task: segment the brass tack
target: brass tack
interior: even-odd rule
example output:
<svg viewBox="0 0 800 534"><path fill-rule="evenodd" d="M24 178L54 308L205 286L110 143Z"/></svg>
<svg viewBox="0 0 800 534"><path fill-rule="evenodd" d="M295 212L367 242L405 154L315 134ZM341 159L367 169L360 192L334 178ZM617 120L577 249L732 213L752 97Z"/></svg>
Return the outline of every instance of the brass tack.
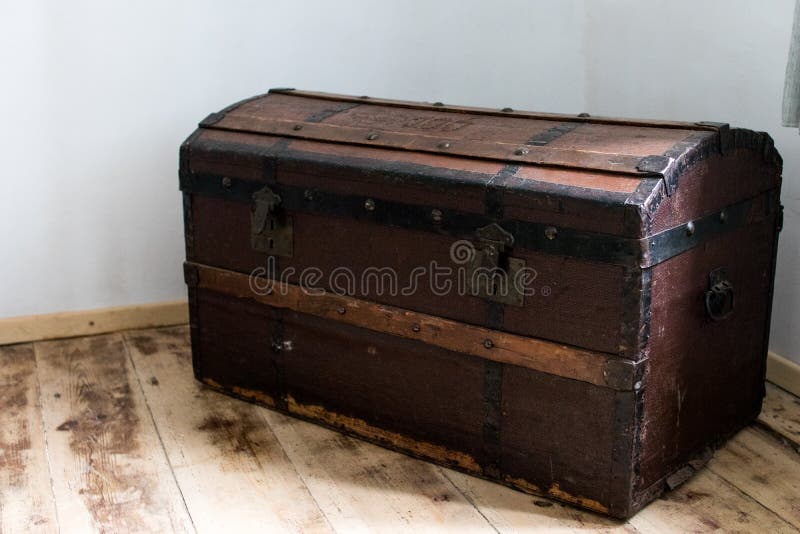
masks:
<svg viewBox="0 0 800 534"><path fill-rule="evenodd" d="M431 212L431 217L434 223L440 223L442 220L442 214L441 210L437 209L433 209Z"/></svg>
<svg viewBox="0 0 800 534"><path fill-rule="evenodd" d="M529 153L529 151L528 149L523 147L516 150L515 150L514 154L517 155L525 155Z"/></svg>
<svg viewBox="0 0 800 534"><path fill-rule="evenodd" d="M513 109L509 107L502 108L501 112L512 112L513 110Z"/></svg>
<svg viewBox="0 0 800 534"><path fill-rule="evenodd" d="M545 228L544 233L545 237L549 240L553 240L557 237L558 231L554 226L549 226Z"/></svg>
<svg viewBox="0 0 800 534"><path fill-rule="evenodd" d="M419 332L421 329L420 325L415 323L415 324L412 325L412 330L415 332Z"/></svg>
<svg viewBox="0 0 800 534"><path fill-rule="evenodd" d="M451 147L451 143L445 141L438 144L438 147L442 149L447 149Z"/></svg>
<svg viewBox="0 0 800 534"><path fill-rule="evenodd" d="M368 140L374 140L378 138L379 137L377 133L371 133L366 136L367 141Z"/></svg>
<svg viewBox="0 0 800 534"><path fill-rule="evenodd" d="M444 105L442 102L441 102L438 101L433 103L433 106L440 107Z"/></svg>
<svg viewBox="0 0 800 534"><path fill-rule="evenodd" d="M581 112L583 113L579 113L577 116L582 118L586 118L590 117L590 114L585 112Z"/></svg>
<svg viewBox="0 0 800 534"><path fill-rule="evenodd" d="M338 306L336 309L337 312L342 315L346 313L346 309L342 306Z"/></svg>
<svg viewBox="0 0 800 534"><path fill-rule="evenodd" d="M226 189L230 189L232 186L232 182L231 178L226 176L227 177L223 177L221 182L223 187Z"/></svg>
<svg viewBox="0 0 800 534"><path fill-rule="evenodd" d="M367 211L374 211L375 209L375 203L372 199L368 199L364 202L364 206Z"/></svg>
<svg viewBox="0 0 800 534"><path fill-rule="evenodd" d="M296 131L298 131L302 129L304 127L300 124L295 124L293 128Z"/></svg>
<svg viewBox="0 0 800 534"><path fill-rule="evenodd" d="M719 219L720 223L724 223L727 221L728 217L727 212L724 210L722 210L719 215Z"/></svg>
<svg viewBox="0 0 800 534"><path fill-rule="evenodd" d="M692 236L695 232L696 228L694 222L689 221L686 225L686 235L688 236Z"/></svg>
<svg viewBox="0 0 800 534"><path fill-rule="evenodd" d="M305 200L309 201L313 201L314 199L314 195L312 191L313 190L307 189L304 192L304 196Z"/></svg>
<svg viewBox="0 0 800 534"><path fill-rule="evenodd" d="M488 349L492 348L494 345L491 339L485 339L483 343L484 347Z"/></svg>

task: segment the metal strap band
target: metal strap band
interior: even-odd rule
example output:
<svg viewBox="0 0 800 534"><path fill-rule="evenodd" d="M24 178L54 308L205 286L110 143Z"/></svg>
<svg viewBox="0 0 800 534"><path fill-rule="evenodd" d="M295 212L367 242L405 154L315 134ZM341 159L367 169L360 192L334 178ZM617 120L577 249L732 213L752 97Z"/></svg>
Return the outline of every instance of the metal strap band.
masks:
<svg viewBox="0 0 800 534"><path fill-rule="evenodd" d="M509 219L498 219L488 215L434 207L372 199L356 195L346 195L279 184L270 184L282 200L281 207L290 212L303 212L334 217L346 218L406 229L448 235L461 239L470 237L475 230L495 222L516 237L515 247L616 265L643 268L651 267L726 232L733 230L745 224L752 204L772 192L728 206L719 211L642 239L627 238L608 234L572 230L568 228L557 228L557 237L550 239L547 224ZM264 187L264 183L215 175L189 174L183 177L182 190L242 202L250 202L254 192ZM432 215L435 209L438 213L436 219ZM371 209L364 208L370 202Z"/></svg>

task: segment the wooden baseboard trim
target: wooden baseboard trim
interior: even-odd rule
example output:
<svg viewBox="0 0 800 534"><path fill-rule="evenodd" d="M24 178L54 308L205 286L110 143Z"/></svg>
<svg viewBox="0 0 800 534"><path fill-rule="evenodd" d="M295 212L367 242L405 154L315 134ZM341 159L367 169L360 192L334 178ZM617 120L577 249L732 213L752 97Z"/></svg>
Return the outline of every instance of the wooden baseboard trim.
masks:
<svg viewBox="0 0 800 534"><path fill-rule="evenodd" d="M0 319L0 345L99 334L122 330L168 326L188 323L189 318L187 300L174 301L58 313L15 317Z"/></svg>
<svg viewBox="0 0 800 534"><path fill-rule="evenodd" d="M769 351L767 361L767 369L766 376L767 380L773 383L795 395L800 396L800 365L792 361L785 357Z"/></svg>

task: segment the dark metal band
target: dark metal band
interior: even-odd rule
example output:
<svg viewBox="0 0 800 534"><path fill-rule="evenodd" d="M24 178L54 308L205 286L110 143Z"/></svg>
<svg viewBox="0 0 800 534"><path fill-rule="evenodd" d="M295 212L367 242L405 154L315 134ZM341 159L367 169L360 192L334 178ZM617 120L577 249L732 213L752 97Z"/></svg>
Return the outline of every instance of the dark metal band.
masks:
<svg viewBox="0 0 800 534"><path fill-rule="evenodd" d="M288 211L351 219L411 230L424 231L461 239L468 237L477 229L496 222L515 237L515 247L617 265L648 267L655 265L694 247L701 243L745 224L752 200L745 200L687 224L669 229L644 239L635 239L600 233L578 231L568 228L557 228L557 237L551 238L550 225L511 219L497 219L483 214L464 212L452 209L400 203L354 195L345 195L281 184L271 184L272 189L282 198L281 207ZM253 193L264 187L263 183L215 175L187 174L180 189L190 192L241 202L251 202ZM368 203L372 209L364 208Z"/></svg>
<svg viewBox="0 0 800 534"><path fill-rule="evenodd" d="M279 184L269 185L281 198L281 208L291 212L302 212L333 217L346 218L410 230L425 231L461 239L470 237L477 229L496 222L516 237L515 246L525 249L538 250L549 253L620 265L637 264L642 253L643 240L597 233L581 232L566 228L558 229L558 237L552 240L547 237L545 230L549 228L547 224L507 219L498 220L488 215L458 211L453 209L409 204L374 199L357 195L342 195L329 192ZM182 190L242 202L251 202L252 194L264 187L263 183L213 175L190 174L184 181ZM433 211L438 210L438 216L434 218ZM366 209L368 201L372 209Z"/></svg>
<svg viewBox="0 0 800 534"><path fill-rule="evenodd" d="M330 105L330 107L315 113L305 118L305 122L318 123L323 121L341 112L351 109L360 105L359 103L353 103L341 102Z"/></svg>
<svg viewBox="0 0 800 534"><path fill-rule="evenodd" d="M500 437L502 421L502 393L503 371L504 364L495 361L488 360L484 361L484 409L483 444L485 460L483 464L487 475L498 477L501 471L500 460L501 456Z"/></svg>
<svg viewBox="0 0 800 534"><path fill-rule="evenodd" d="M584 123L566 122L551 128L532 137L526 144L534 146L545 146L564 135L574 130Z"/></svg>
<svg viewBox="0 0 800 534"><path fill-rule="evenodd" d="M557 236L553 239L550 225L510 219L497 219L488 215L431 206L416 205L373 199L357 195L344 195L323 191L279 184L269 185L282 199L281 205L284 210L352 219L412 230L430 232L461 239L472 235L475 230L495 222L515 236L515 247L605 263L646 268L662 262L719 235L744 225L753 199L749 199L726 207L720 211L642 239L627 238L608 234L578 231L567 228L557 228ZM182 191L214 196L240 202L250 202L254 192L264 187L264 183L214 175L186 173L182 181Z"/></svg>
<svg viewBox="0 0 800 534"><path fill-rule="evenodd" d="M504 191L508 181L519 169L519 165L507 164L494 176L487 183L485 198L485 212L488 217L498 220L504 219ZM489 300L487 303L488 325L494 329L502 330L504 323L505 307L503 303Z"/></svg>

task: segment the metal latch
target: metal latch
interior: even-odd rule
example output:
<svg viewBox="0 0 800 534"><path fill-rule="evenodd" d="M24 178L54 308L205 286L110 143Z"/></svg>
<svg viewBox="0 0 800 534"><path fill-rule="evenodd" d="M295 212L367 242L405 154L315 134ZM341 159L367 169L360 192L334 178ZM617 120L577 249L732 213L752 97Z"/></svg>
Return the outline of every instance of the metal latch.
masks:
<svg viewBox="0 0 800 534"><path fill-rule="evenodd" d="M519 287L522 282L518 274L525 266L525 261L518 258L509 257L508 253L514 242L514 236L495 223L489 225L476 230L474 240L475 252L469 268L467 284L473 295L492 301L515 306L523 306L524 295L523 288Z"/></svg>
<svg viewBox="0 0 800 534"><path fill-rule="evenodd" d="M251 219L251 246L254 250L277 256L291 256L293 252L293 231L292 218L279 209L282 198L266 186L252 194Z"/></svg>

